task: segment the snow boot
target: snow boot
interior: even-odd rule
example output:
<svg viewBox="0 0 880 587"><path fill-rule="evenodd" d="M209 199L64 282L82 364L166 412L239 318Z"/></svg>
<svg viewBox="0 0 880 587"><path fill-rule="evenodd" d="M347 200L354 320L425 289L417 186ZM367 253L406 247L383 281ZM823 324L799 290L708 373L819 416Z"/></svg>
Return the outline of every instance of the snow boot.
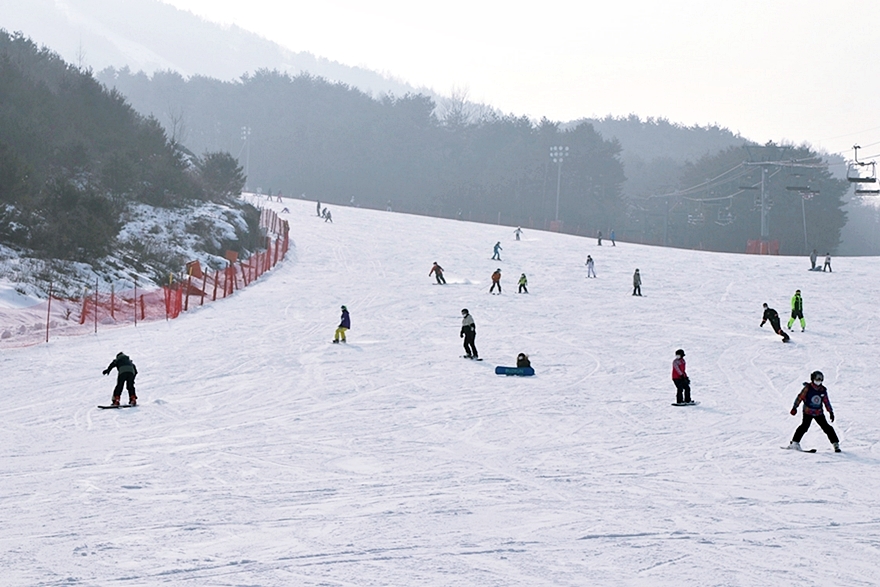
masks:
<svg viewBox="0 0 880 587"><path fill-rule="evenodd" d="M136 406L137 404L137 397L133 395L131 397L130 395L129 404L131 406Z"/></svg>
<svg viewBox="0 0 880 587"><path fill-rule="evenodd" d="M790 444L788 447L789 449L801 451L802 450L800 445L799 442L793 441L792 440Z"/></svg>
<svg viewBox="0 0 880 587"><path fill-rule="evenodd" d="M332 342L332 343L337 344L339 343L339 340L334 339Z"/></svg>
<svg viewBox="0 0 880 587"><path fill-rule="evenodd" d="M836 443L833 443L834 450L836 453L840 453L841 451L840 446L839 448L839 443L835 442Z"/></svg>

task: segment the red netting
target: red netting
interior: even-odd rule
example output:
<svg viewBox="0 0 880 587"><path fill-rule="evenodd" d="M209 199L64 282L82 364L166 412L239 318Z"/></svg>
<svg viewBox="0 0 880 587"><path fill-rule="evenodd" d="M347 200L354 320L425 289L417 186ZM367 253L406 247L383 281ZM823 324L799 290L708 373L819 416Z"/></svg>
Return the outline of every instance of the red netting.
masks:
<svg viewBox="0 0 880 587"><path fill-rule="evenodd" d="M218 271L204 270L196 263L187 263L187 274L171 279L169 284L159 289L143 290L136 288L116 291L114 287L101 287L97 284L93 290L79 299L64 299L52 296L45 302L24 308L0 309L0 348L26 346L48 341L51 337L87 334L100 329L135 325L140 322L176 318L182 313L229 296L242 287L246 287L283 260L289 247L289 225L272 210L262 209L260 223L267 231L265 249L244 260L239 260Z"/></svg>

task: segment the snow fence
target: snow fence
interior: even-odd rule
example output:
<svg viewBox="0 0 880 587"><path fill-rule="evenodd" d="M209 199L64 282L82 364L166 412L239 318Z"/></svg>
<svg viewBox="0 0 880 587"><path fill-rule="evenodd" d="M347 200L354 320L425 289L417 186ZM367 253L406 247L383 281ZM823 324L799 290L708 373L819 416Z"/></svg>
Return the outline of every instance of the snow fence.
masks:
<svg viewBox="0 0 880 587"><path fill-rule="evenodd" d="M233 295L236 290L249 286L284 259L289 248L289 225L272 210L261 209L260 226L265 235L264 247L246 259L239 259L234 252L227 252L227 267L219 270L203 270L198 260L188 263L183 274L169 277L168 283L158 289L140 290L135 282L132 288L117 290L114 285L102 287L98 281L79 298L61 298L51 292L47 301L23 308L0 308L0 349L33 345L49 341L52 336L69 336L97 333L99 329L126 326L136 326L140 322L175 319L183 313Z"/></svg>

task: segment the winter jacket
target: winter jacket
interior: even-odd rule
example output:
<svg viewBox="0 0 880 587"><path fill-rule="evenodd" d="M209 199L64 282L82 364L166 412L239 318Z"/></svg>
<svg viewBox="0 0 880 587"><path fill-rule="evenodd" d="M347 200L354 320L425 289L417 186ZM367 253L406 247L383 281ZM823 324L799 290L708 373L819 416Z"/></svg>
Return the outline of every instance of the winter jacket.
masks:
<svg viewBox="0 0 880 587"><path fill-rule="evenodd" d="M672 365L672 380L687 378L686 369L686 360L682 357L676 357Z"/></svg>
<svg viewBox="0 0 880 587"><path fill-rule="evenodd" d="M103 372L107 375L114 368L116 368L119 374L128 373L132 373L136 376L138 372L135 365L128 356L123 353L119 353L116 357Z"/></svg>
<svg viewBox="0 0 880 587"><path fill-rule="evenodd" d="M833 409L827 395L827 389L821 384L817 386L809 382L804 382L804 386L802 390L795 400L792 410L796 410L800 403L804 402L804 413L813 416L823 415L823 406L828 409L829 414L833 414Z"/></svg>
<svg viewBox="0 0 880 587"><path fill-rule="evenodd" d="M429 276L435 273L438 275L442 275L443 271L442 267L435 263L432 269L429 273Z"/></svg>
<svg viewBox="0 0 880 587"><path fill-rule="evenodd" d="M462 319L462 325L460 333L461 336L464 336L470 333L475 334L476 330L475 323L471 315L467 313Z"/></svg>
<svg viewBox="0 0 880 587"><path fill-rule="evenodd" d="M496 283L500 282L501 276L501 272L499 271L494 271L491 277L492 281L492 282Z"/></svg>
<svg viewBox="0 0 880 587"><path fill-rule="evenodd" d="M633 275L633 285L634 287L642 285L641 284L641 278L640 274L637 270Z"/></svg>
<svg viewBox="0 0 880 587"><path fill-rule="evenodd" d="M769 320L771 325L778 326L779 324L779 317L777 312L773 309L768 307L764 310L763 317L761 324L762 325Z"/></svg>
<svg viewBox="0 0 880 587"><path fill-rule="evenodd" d="M803 303L802 296L796 293L791 299L791 307L793 311L803 312Z"/></svg>
<svg viewBox="0 0 880 587"><path fill-rule="evenodd" d="M350 323L350 318L348 310L342 310L341 321L339 327L350 329L351 328Z"/></svg>
<svg viewBox="0 0 880 587"><path fill-rule="evenodd" d="M527 282L527 277L523 274L519 279L518 284L521 285L527 285L528 281Z"/></svg>
<svg viewBox="0 0 880 587"><path fill-rule="evenodd" d="M516 367L519 368L526 368L531 367L529 357L521 353L517 358Z"/></svg>

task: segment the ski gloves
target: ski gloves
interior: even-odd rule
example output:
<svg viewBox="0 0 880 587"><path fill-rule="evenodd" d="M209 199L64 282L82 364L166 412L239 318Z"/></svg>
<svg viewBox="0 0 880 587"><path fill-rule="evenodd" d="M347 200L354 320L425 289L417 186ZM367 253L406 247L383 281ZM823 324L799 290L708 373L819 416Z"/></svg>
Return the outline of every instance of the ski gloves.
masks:
<svg viewBox="0 0 880 587"><path fill-rule="evenodd" d="M110 371L108 370L104 370L103 372L102 370L103 375L108 375Z"/></svg>

